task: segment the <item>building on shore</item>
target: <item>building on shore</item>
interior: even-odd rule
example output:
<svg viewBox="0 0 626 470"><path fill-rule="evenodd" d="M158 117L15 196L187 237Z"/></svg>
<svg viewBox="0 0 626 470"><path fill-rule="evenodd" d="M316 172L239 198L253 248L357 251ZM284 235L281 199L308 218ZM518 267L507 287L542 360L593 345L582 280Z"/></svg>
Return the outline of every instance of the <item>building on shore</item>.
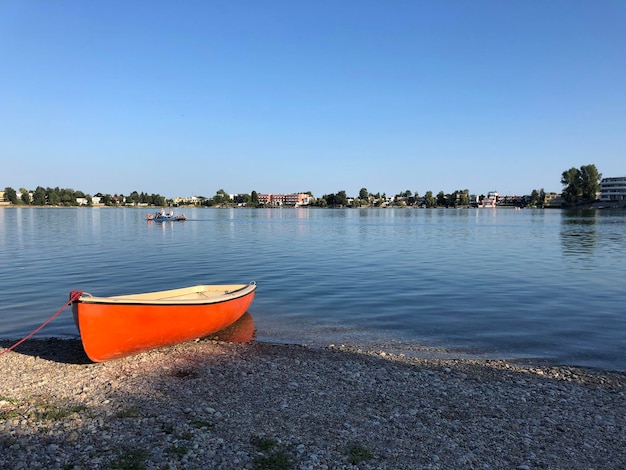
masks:
<svg viewBox="0 0 626 470"><path fill-rule="evenodd" d="M609 202L626 204L626 177L610 177L606 178L603 178L600 183L600 200L603 202Z"/></svg>
<svg viewBox="0 0 626 470"><path fill-rule="evenodd" d="M549 208L557 208L562 207L565 203L565 201L560 193L551 192L545 194L544 207Z"/></svg>
<svg viewBox="0 0 626 470"><path fill-rule="evenodd" d="M290 194L258 194L258 200L259 204L269 206L300 206L309 205L311 202L311 195L304 193L294 193Z"/></svg>

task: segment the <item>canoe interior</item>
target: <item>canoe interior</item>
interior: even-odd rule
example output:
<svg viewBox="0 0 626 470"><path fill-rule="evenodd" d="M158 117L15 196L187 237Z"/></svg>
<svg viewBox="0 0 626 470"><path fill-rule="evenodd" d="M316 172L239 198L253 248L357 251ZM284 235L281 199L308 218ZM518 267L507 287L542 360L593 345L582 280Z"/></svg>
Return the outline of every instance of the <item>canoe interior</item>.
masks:
<svg viewBox="0 0 626 470"><path fill-rule="evenodd" d="M223 302L247 293L256 289L256 284L249 284L217 285L200 285L177 289L145 293L124 295L105 297L99 297L91 296L91 294L85 293L80 297L79 301L89 303L130 304L128 303L156 304L160 305L169 304L202 304Z"/></svg>

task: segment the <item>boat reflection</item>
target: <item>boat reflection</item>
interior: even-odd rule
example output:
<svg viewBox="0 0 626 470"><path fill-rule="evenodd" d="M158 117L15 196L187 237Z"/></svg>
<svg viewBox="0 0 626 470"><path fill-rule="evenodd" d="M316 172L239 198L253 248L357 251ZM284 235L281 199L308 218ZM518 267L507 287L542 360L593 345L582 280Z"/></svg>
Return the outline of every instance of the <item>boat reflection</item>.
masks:
<svg viewBox="0 0 626 470"><path fill-rule="evenodd" d="M256 330L253 317L247 312L234 323L226 328L209 336L204 337L204 339L216 340L220 341L238 343L252 342L256 335Z"/></svg>

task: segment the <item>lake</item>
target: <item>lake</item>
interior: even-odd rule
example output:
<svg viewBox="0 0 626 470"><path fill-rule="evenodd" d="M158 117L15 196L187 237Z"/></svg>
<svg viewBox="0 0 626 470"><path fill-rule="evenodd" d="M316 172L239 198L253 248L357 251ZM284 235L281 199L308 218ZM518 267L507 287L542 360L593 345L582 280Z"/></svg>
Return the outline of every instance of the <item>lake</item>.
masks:
<svg viewBox="0 0 626 470"><path fill-rule="evenodd" d="M178 209L189 217L185 222L148 223L145 218L150 209L110 208L0 208L0 339L18 339L31 332L65 304L70 291L76 289L104 296L205 284L258 282L257 296L249 311L255 323L257 341L315 345L344 344L420 356L536 359L554 363L626 371L626 210L402 209ZM69 308L36 336L78 337Z"/></svg>

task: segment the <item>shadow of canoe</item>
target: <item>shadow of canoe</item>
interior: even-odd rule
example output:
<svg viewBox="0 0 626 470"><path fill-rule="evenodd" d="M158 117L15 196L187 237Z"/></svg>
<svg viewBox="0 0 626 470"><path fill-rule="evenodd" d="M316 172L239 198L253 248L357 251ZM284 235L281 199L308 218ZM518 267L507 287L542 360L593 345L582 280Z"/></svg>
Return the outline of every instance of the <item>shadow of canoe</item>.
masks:
<svg viewBox="0 0 626 470"><path fill-rule="evenodd" d="M35 338L26 341L15 348L13 352L20 354L56 362L70 364L88 364L93 363L87 356L84 350L80 339L40 338ZM254 340L256 330L252 316L247 311L238 321L226 328L204 338L210 340L215 340L227 342L250 342ZM13 339L11 340L0 340L0 347L4 348L8 348L14 345L18 340Z"/></svg>

